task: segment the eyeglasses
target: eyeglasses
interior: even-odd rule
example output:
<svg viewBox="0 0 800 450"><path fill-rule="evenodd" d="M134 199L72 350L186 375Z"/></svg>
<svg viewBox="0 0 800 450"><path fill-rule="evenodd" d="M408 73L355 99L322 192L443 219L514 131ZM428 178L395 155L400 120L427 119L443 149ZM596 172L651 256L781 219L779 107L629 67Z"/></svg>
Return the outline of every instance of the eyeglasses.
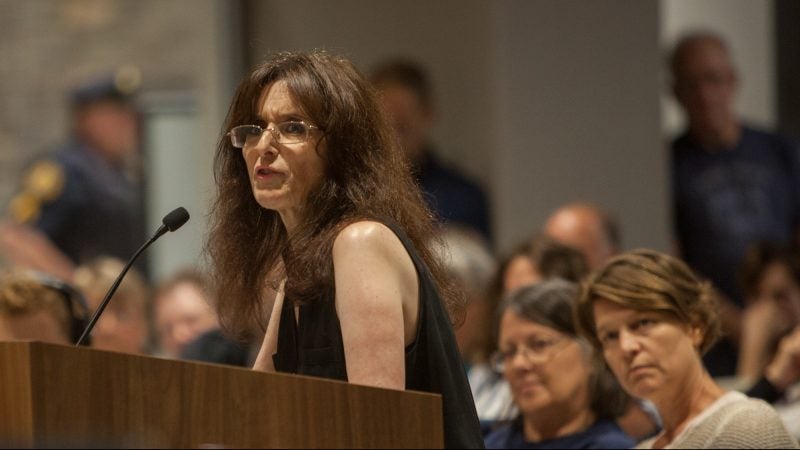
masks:
<svg viewBox="0 0 800 450"><path fill-rule="evenodd" d="M534 339L525 344L509 350L496 352L491 356L490 361L491 367L498 373L503 373L506 367L512 363L517 354L521 354L528 363L537 364L546 362L557 354L557 353L566 346L558 346L569 339L565 336L546 339Z"/></svg>
<svg viewBox="0 0 800 450"><path fill-rule="evenodd" d="M237 148L251 147L257 145L266 130L272 133L274 141L279 144L293 144L305 142L308 138L311 130L316 130L320 128L301 121L288 121L276 124L274 128L264 128L258 125L241 125L233 128L226 134L230 137L232 145Z"/></svg>

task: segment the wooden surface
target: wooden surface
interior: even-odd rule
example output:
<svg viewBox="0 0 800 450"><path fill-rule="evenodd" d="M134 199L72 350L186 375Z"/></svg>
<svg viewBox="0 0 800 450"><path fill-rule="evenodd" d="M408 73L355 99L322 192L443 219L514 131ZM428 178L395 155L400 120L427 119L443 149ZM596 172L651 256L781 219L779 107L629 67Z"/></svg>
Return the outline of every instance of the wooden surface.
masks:
<svg viewBox="0 0 800 450"><path fill-rule="evenodd" d="M0 342L0 447L33 447L33 415L30 382L29 347L20 345L6 345Z"/></svg>
<svg viewBox="0 0 800 450"><path fill-rule="evenodd" d="M172 448L225 447L350 447L441 448L443 444L441 402L439 395L373 388L314 378L280 374L269 374L217 365L176 361L40 343L0 343L0 446L45 447L149 447Z"/></svg>

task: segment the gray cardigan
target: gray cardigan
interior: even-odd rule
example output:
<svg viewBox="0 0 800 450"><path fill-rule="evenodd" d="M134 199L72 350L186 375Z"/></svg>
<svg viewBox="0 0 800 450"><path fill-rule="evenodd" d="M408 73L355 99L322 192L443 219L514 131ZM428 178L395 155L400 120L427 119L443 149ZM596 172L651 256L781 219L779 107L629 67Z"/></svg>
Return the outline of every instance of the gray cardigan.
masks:
<svg viewBox="0 0 800 450"><path fill-rule="evenodd" d="M664 448L800 448L795 440L786 429L782 421L774 409L766 402L748 397L739 392L731 391L722 396L698 416L691 420L684 430ZM658 436L639 443L636 448L651 448Z"/></svg>

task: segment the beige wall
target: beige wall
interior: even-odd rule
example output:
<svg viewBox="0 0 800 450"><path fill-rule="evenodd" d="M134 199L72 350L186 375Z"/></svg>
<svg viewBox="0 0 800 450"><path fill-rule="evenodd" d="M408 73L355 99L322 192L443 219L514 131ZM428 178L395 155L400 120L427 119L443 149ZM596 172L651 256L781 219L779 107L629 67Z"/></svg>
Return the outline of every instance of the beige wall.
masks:
<svg viewBox="0 0 800 450"><path fill-rule="evenodd" d="M658 101L658 14L656 1L570 2L551 0L490 2L474 0L383 2L342 1L324 2L305 0L292 2L269 1L255 2L251 21L253 53L260 56L276 50L322 48L345 53L365 69L382 57L401 53L414 56L431 69L438 94L441 115L435 138L443 155L489 187L494 203L494 227L498 247L504 250L540 226L548 212L561 203L579 198L598 202L619 215L626 244L665 248L667 243L667 221L664 162L660 135Z"/></svg>
<svg viewBox="0 0 800 450"><path fill-rule="evenodd" d="M490 151L493 147L489 131L493 124L489 121L490 97L489 92L491 69L487 64L492 50L493 35L490 25L491 3L479 0L439 0L380 1L340 0L332 2L314 0L276 1L251 1L253 8L250 18L252 60L259 61L274 51L322 49L347 56L366 72L384 57L411 56L429 69L439 110L434 132L435 140L444 156L487 184L492 180L487 166Z"/></svg>
<svg viewBox="0 0 800 450"><path fill-rule="evenodd" d="M520 1L496 2L497 47L492 64L495 71L494 119L496 123L498 155L494 169L495 202L498 206L497 223L505 245L540 225L551 210L563 203L575 200L586 200L602 205L619 218L625 248L644 246L660 249L667 248L667 203L665 159L660 135L657 86L658 20L656 3L634 0L607 2Z"/></svg>

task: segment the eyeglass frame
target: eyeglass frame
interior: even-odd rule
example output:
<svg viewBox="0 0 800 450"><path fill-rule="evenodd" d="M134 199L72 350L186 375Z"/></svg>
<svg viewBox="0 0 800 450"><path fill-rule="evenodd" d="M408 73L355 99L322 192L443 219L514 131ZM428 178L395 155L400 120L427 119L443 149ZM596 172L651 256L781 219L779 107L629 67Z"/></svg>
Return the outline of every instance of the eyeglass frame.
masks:
<svg viewBox="0 0 800 450"><path fill-rule="evenodd" d="M507 366L521 353L527 362L532 364L543 363L548 361L554 357L567 346L557 347L560 343L571 340L571 336L561 335L556 337L547 339L536 339L540 342L547 341L547 345L539 350L532 349L529 344L518 346L514 349L513 353L496 351L491 355L489 360L490 366L496 373L502 374Z"/></svg>
<svg viewBox="0 0 800 450"><path fill-rule="evenodd" d="M301 120L289 120L275 124L274 127L264 127L254 124L246 124L235 126L226 134L230 139L231 145L235 148L243 149L246 146L247 138L245 137L244 141L240 147L234 141L235 137L234 134L235 130L248 127L260 129L259 141L265 132L269 131L272 135L274 140L277 144L286 145L302 143L307 141L310 135L311 130L321 130L321 128ZM278 129L279 128L288 124L295 124L293 123L301 124L306 127L305 137L300 140L285 142L281 142L282 135Z"/></svg>

